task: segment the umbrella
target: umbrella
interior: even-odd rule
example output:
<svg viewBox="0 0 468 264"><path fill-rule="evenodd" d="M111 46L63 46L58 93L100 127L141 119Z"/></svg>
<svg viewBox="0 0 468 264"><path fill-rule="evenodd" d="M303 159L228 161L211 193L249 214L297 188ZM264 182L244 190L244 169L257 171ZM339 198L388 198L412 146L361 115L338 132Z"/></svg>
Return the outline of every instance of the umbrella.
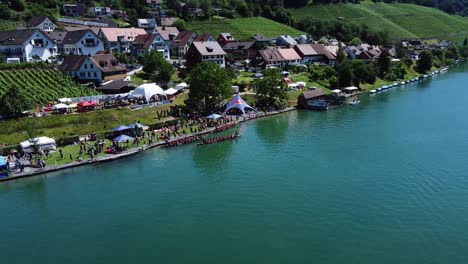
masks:
<svg viewBox="0 0 468 264"><path fill-rule="evenodd" d="M212 114L208 116L205 118L212 119L217 119L221 117L222 117L222 115L216 114Z"/></svg>
<svg viewBox="0 0 468 264"><path fill-rule="evenodd" d="M115 141L119 143L130 141L134 139L135 138L125 135L121 135L113 139Z"/></svg>
<svg viewBox="0 0 468 264"><path fill-rule="evenodd" d="M134 127L123 126L125 125L121 125L113 129L113 131L122 131L131 129Z"/></svg>

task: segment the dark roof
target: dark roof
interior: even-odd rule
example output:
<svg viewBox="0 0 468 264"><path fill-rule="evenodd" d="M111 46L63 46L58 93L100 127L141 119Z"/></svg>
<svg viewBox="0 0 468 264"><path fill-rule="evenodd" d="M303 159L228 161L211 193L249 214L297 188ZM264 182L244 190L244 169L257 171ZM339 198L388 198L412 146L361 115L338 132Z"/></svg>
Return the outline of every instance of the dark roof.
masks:
<svg viewBox="0 0 468 264"><path fill-rule="evenodd" d="M62 42L62 44L74 44L78 42L86 33L91 32L94 34L90 29L86 29L84 30L80 30L67 32L67 33Z"/></svg>
<svg viewBox="0 0 468 264"><path fill-rule="evenodd" d="M223 48L223 49L228 50L240 50L240 49L244 50L252 48L252 47L254 44L253 40L252 42L230 42L226 43L226 44Z"/></svg>
<svg viewBox="0 0 468 264"><path fill-rule="evenodd" d="M3 31L0 32L0 44L3 45L20 45L27 41L34 33L38 31L38 29L25 29L21 30Z"/></svg>
<svg viewBox="0 0 468 264"><path fill-rule="evenodd" d="M280 53L279 54L278 49L275 49L271 48L273 49L268 49L260 50L259 52L262 58L267 62L283 61L284 60Z"/></svg>
<svg viewBox="0 0 468 264"><path fill-rule="evenodd" d="M122 66L120 66L118 60L111 54L96 54L90 58L97 68L103 72L114 72L119 71L117 72L125 71L126 73L126 68Z"/></svg>
<svg viewBox="0 0 468 264"><path fill-rule="evenodd" d="M71 71L75 71L79 70L81 66L88 56L84 55L68 55L70 56L65 56L64 59L63 63L59 66L59 70L63 72Z"/></svg>
<svg viewBox="0 0 468 264"><path fill-rule="evenodd" d="M57 44L62 44L63 41L67 33L66 31L49 31L44 33Z"/></svg>
<svg viewBox="0 0 468 264"><path fill-rule="evenodd" d="M259 34L255 34L257 35L252 36L252 39L256 41L260 41L262 42L269 41L270 41L274 38L264 37L266 36Z"/></svg>
<svg viewBox="0 0 468 264"><path fill-rule="evenodd" d="M319 89L314 89L316 90L307 91L302 93L301 96L303 96L306 100L308 99L312 99L318 97L320 97L326 95L323 91Z"/></svg>
<svg viewBox="0 0 468 264"><path fill-rule="evenodd" d="M36 27L42 23L47 19L49 18L45 16L35 16L37 17L32 17L27 23L28 26L31 27Z"/></svg>
<svg viewBox="0 0 468 264"><path fill-rule="evenodd" d="M215 39L209 34L201 34L203 35L198 35L194 40L194 42L200 42L209 41L210 37L211 38Z"/></svg>
<svg viewBox="0 0 468 264"><path fill-rule="evenodd" d="M119 91L124 88L130 87L134 87L131 81L118 80L114 80L104 85L98 87L95 89L103 91L104 90L111 91L109 90Z"/></svg>
<svg viewBox="0 0 468 264"><path fill-rule="evenodd" d="M190 38L194 33L195 32L187 31L181 31L174 40L174 42L173 40L174 46L185 46Z"/></svg>
<svg viewBox="0 0 468 264"><path fill-rule="evenodd" d="M313 49L319 54L325 56L326 58L331 60L335 59L335 58L326 47L322 44L315 44L311 46L313 47Z"/></svg>
<svg viewBox="0 0 468 264"><path fill-rule="evenodd" d="M142 34L144 35L139 35L134 39L133 44L139 45L139 49L140 48L146 49L150 47L155 38L156 38L157 34Z"/></svg>

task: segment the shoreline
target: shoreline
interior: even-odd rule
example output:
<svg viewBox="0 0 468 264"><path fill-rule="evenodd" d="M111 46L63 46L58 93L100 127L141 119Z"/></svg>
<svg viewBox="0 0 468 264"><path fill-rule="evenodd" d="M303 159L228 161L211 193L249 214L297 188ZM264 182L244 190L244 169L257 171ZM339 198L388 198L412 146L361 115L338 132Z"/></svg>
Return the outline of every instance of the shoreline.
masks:
<svg viewBox="0 0 468 264"><path fill-rule="evenodd" d="M182 137L173 138L167 142L159 142L149 145L141 147L137 147L131 148L118 154L105 154L108 156L99 157L92 161L90 160L85 160L80 162L76 161L71 162L66 164L54 166L55 165L50 165L43 169L34 169L30 171L19 173L14 173L10 177L0 178L0 183L16 180L28 178L35 176L42 175L48 173L55 172L82 166L99 164L113 161L136 155L147 151L151 149L161 147L166 145L170 142L193 136L200 136L204 135L209 134L215 131L215 128L211 127L204 131L187 135ZM273 112L268 112L264 114L258 116L242 118L238 118L240 119L233 122L239 124L257 119L276 115L292 111L297 109L294 107L289 107L282 110Z"/></svg>

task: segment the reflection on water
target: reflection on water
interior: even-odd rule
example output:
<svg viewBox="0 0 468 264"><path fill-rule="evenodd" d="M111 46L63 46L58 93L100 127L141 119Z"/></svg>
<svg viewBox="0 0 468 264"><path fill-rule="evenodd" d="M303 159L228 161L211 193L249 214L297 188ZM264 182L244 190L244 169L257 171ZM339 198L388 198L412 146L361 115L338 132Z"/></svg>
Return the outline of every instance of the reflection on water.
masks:
<svg viewBox="0 0 468 264"><path fill-rule="evenodd" d="M37 177L28 178L10 182L6 182L2 183L2 188L0 188L0 194L3 195L15 191L19 188L21 189L23 194L24 194L23 198L26 203L34 205L44 208L47 207L47 182L48 180L46 176L35 176Z"/></svg>
<svg viewBox="0 0 468 264"><path fill-rule="evenodd" d="M261 119L255 122L255 130L259 138L266 144L278 145L286 142L288 135L289 124L290 120L289 121L288 115L278 116L268 117L264 119Z"/></svg>

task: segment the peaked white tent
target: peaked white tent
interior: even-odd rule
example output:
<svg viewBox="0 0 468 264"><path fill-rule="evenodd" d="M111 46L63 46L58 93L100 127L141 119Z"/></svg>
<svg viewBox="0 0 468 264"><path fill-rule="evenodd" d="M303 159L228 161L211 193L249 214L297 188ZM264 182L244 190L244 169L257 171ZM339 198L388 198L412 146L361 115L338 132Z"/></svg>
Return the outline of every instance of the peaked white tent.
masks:
<svg viewBox="0 0 468 264"><path fill-rule="evenodd" d="M53 106L53 109L58 110L63 109L67 109L71 107L65 104L61 103L59 104L57 104Z"/></svg>
<svg viewBox="0 0 468 264"><path fill-rule="evenodd" d="M148 84L143 84L137 87L131 94L133 97L138 98L145 98L147 103L149 103L151 98L156 95L158 96L162 96L166 99L168 98L167 97L163 89L154 83L146 83Z"/></svg>
<svg viewBox="0 0 468 264"><path fill-rule="evenodd" d="M40 137L33 139L27 140L20 143L20 145L24 152L29 153L33 152L33 147L35 141L36 143L40 149L45 150L56 150L56 143L54 139L48 137L42 136L44 137Z"/></svg>

